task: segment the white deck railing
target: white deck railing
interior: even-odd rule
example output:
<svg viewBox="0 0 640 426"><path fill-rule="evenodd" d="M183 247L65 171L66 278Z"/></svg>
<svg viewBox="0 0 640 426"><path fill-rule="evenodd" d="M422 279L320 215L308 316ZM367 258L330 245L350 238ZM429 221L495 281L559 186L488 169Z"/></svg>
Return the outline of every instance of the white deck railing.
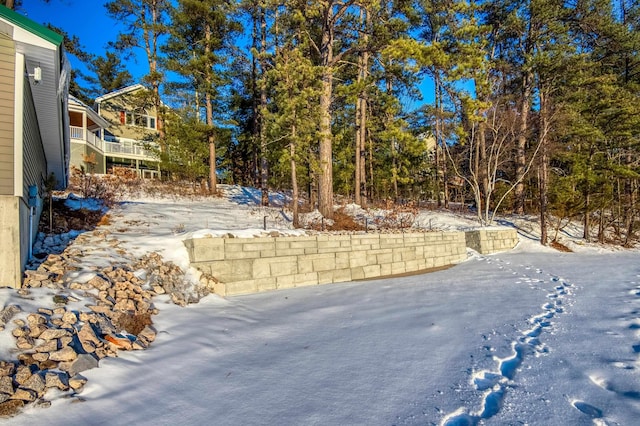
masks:
<svg viewBox="0 0 640 426"><path fill-rule="evenodd" d="M107 140L103 140L93 133L81 127L70 126L70 138L83 141L99 149L105 154L114 156L115 155L126 158L135 158L153 161L157 161L156 156L150 151L146 149L138 142L132 139L120 138L109 136Z"/></svg>
<svg viewBox="0 0 640 426"><path fill-rule="evenodd" d="M70 126L70 138L83 141L95 147L104 152L105 150L105 142L93 133L81 127Z"/></svg>

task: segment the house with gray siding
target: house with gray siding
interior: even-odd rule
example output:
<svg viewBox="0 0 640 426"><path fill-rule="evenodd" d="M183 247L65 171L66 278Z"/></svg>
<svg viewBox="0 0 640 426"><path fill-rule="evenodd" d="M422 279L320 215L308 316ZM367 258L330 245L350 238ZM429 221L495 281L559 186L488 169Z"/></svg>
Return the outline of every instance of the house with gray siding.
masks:
<svg viewBox="0 0 640 426"><path fill-rule="evenodd" d="M43 205L42 201L45 191L45 183L49 176L53 176L59 189L66 188L68 181L70 151L68 109L69 64L64 53L62 36L1 5L0 7L0 286L20 287L24 267L30 255Z"/></svg>

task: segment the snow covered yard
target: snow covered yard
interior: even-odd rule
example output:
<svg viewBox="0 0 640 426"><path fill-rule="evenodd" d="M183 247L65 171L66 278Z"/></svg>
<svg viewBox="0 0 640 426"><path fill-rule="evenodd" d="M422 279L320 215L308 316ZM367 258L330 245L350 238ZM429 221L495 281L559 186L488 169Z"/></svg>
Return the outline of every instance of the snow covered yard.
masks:
<svg viewBox="0 0 640 426"><path fill-rule="evenodd" d="M514 252L483 257L471 252L469 260L448 270L416 276L295 289L224 299L211 295L184 309L159 298L159 314L153 318L159 336L149 350L121 354L119 358L104 358L99 368L82 372L89 380L76 399L50 393L51 408L27 407L19 416L2 421L10 425L63 424L366 425L484 424L577 425L635 425L640 417L640 255L637 251L564 253L543 249L525 238ZM250 194L235 190L227 201L175 203L152 201L125 204L113 213L111 231L127 251L138 255L154 250L182 266L187 258L180 241L195 232L257 233L266 214L277 228L287 227L278 210L268 212L251 207ZM109 261L104 249L92 258L88 247L87 264ZM450 230L455 220L444 218Z"/></svg>

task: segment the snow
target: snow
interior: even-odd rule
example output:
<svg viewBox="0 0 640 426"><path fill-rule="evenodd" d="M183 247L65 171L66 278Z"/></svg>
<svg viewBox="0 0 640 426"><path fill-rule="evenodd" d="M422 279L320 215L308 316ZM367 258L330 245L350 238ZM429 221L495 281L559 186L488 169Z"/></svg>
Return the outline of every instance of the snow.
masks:
<svg viewBox="0 0 640 426"><path fill-rule="evenodd" d="M518 223L521 242L513 251L486 256L470 251L467 261L446 270L422 275L311 287L226 298L211 295L183 309L160 297L155 303L161 312L153 319L159 334L150 349L101 360L99 368L82 373L89 381L76 398L50 392L51 408L28 406L19 416L2 421L9 425L168 424L265 425L269 424L312 425L428 425L432 424L637 425L640 414L640 254L636 250L614 251L604 246L576 246L578 253L561 253L537 244L533 227L527 228L519 218L504 218L499 225ZM156 198L123 203L111 211L111 224L104 226L126 251L139 255L155 250L184 267L187 260L183 240L191 236L234 234L248 236L261 234L265 215L269 230L292 233L284 210L256 207L259 194L246 188L225 187L225 198L212 200L164 200ZM416 218L439 229L465 229L474 227L472 219L423 211ZM11 289L0 292L3 303L19 303L24 310L51 302L46 289L34 289L29 300L18 298ZM88 265L123 256L106 244L85 247ZM6 332L0 333L2 356L8 355L13 342Z"/></svg>

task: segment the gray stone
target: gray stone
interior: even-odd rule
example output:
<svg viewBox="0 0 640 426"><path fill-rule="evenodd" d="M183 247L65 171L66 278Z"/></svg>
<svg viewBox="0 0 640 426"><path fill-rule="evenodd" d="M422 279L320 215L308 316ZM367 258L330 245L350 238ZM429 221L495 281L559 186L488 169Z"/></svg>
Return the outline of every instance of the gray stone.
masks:
<svg viewBox="0 0 640 426"><path fill-rule="evenodd" d="M68 311L64 313L62 318L63 322L68 324L73 325L78 321L77 315L73 312L72 311Z"/></svg>
<svg viewBox="0 0 640 426"><path fill-rule="evenodd" d="M67 372L71 376L75 376L80 372L99 367L98 366L98 359L90 354L79 354L75 360L68 362L61 362L59 365L60 370Z"/></svg>
<svg viewBox="0 0 640 426"><path fill-rule="evenodd" d="M20 400L28 402L32 402L36 400L37 396L36 392L33 391L33 390L18 388L11 397L11 399L16 400Z"/></svg>
<svg viewBox="0 0 640 426"><path fill-rule="evenodd" d="M98 274L97 276L86 282L95 288L99 290L105 290L111 287L111 283L106 279L102 277Z"/></svg>
<svg viewBox="0 0 640 426"><path fill-rule="evenodd" d="M53 302L57 304L67 304L68 302L68 297L64 295L60 294L57 294L53 296Z"/></svg>
<svg viewBox="0 0 640 426"><path fill-rule="evenodd" d="M13 375L16 366L13 362L1 361L0 362L0 376L9 376Z"/></svg>
<svg viewBox="0 0 640 426"><path fill-rule="evenodd" d="M17 338L21 337L26 336L30 333L30 331L27 327L21 326L19 326L12 331L12 335Z"/></svg>
<svg viewBox="0 0 640 426"><path fill-rule="evenodd" d="M108 314L112 312L111 308L107 306L92 305L88 307L94 312L97 313Z"/></svg>
<svg viewBox="0 0 640 426"><path fill-rule="evenodd" d="M32 390L38 394L41 394L45 389L45 382L41 375L36 373L32 375L29 379L22 384L22 387L25 389Z"/></svg>
<svg viewBox="0 0 640 426"><path fill-rule="evenodd" d="M33 314L29 314L27 318L27 322L30 328L32 328L36 325L40 324L44 324L47 322L47 318L40 314L31 313Z"/></svg>
<svg viewBox="0 0 640 426"><path fill-rule="evenodd" d="M60 350L55 352L50 353L49 359L53 361L66 362L75 360L78 356L74 349L68 346L66 346Z"/></svg>
<svg viewBox="0 0 640 426"><path fill-rule="evenodd" d="M29 337L38 338L45 330L47 330L47 326L43 324L34 324L34 325L30 327Z"/></svg>
<svg viewBox="0 0 640 426"><path fill-rule="evenodd" d="M12 378L7 376L2 376L4 377L0 377L0 393L4 394L8 394L10 395L14 393L13 382Z"/></svg>
<svg viewBox="0 0 640 426"><path fill-rule="evenodd" d="M53 315L53 310L46 308L39 308L38 311L41 314L49 316Z"/></svg>
<svg viewBox="0 0 640 426"><path fill-rule="evenodd" d="M32 338L28 336L22 336L17 339L16 346L18 348L24 350L33 348L35 343L33 339L34 338Z"/></svg>
<svg viewBox="0 0 640 426"><path fill-rule="evenodd" d="M76 374L69 379L69 384L72 389L76 390L76 391L80 389L86 384L87 380L86 378L78 374Z"/></svg>
<svg viewBox="0 0 640 426"><path fill-rule="evenodd" d="M14 376L14 380L20 385L27 381L35 371L35 366L31 365L21 365L17 367L16 372Z"/></svg>
<svg viewBox="0 0 640 426"><path fill-rule="evenodd" d="M78 338L84 350L89 353L94 352L96 347L103 343L102 342L101 339L96 335L94 330L90 323L85 323L81 328L78 334Z"/></svg>
<svg viewBox="0 0 640 426"><path fill-rule="evenodd" d="M136 339L132 344L132 349L135 350L142 350L147 349L148 345L149 344L143 341L144 340Z"/></svg>
<svg viewBox="0 0 640 426"><path fill-rule="evenodd" d="M49 353L47 352L44 352L40 353L36 353L32 354L33 359L38 362L41 363L47 361L49 358Z"/></svg>
<svg viewBox="0 0 640 426"><path fill-rule="evenodd" d="M103 335L112 334L116 333L117 331L113 323L103 316L98 316L97 319L96 324L99 330L99 333Z"/></svg>
<svg viewBox="0 0 640 426"><path fill-rule="evenodd" d="M147 325L138 335L138 338L140 338L150 343L154 341L157 335L157 334L156 330L152 327Z"/></svg>
<svg viewBox="0 0 640 426"><path fill-rule="evenodd" d="M49 340L58 339L65 336L69 336L72 334L68 331L63 329L53 328L49 328L41 333L39 337L39 338L45 340Z"/></svg>
<svg viewBox="0 0 640 426"><path fill-rule="evenodd" d="M47 340L43 343L35 347L36 352L43 353L45 353L54 352L58 350L58 343L59 343L58 339L54 339L50 340Z"/></svg>
<svg viewBox="0 0 640 426"><path fill-rule="evenodd" d="M69 336L64 336L59 339L60 341L60 348L71 345L74 339L73 338L70 334Z"/></svg>
<svg viewBox="0 0 640 426"><path fill-rule="evenodd" d="M65 390L69 389L69 375L65 372L55 372L51 371L46 373L45 378L45 384L46 388L57 388L61 390Z"/></svg>

